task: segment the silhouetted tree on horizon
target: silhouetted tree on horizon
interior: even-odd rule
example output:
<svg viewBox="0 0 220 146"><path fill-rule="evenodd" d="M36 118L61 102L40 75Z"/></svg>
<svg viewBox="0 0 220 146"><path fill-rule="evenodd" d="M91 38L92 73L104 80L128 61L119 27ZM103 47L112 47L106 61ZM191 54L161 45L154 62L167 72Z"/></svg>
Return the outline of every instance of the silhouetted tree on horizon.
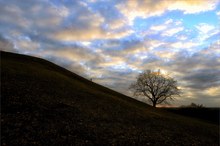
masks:
<svg viewBox="0 0 220 146"><path fill-rule="evenodd" d="M186 105L184 107L184 105L180 107L185 108L204 108L206 107L202 104L197 104L192 102L190 105Z"/></svg>
<svg viewBox="0 0 220 146"><path fill-rule="evenodd" d="M157 72L149 70L147 70L142 73L140 73L138 77L136 82L130 85L130 89L133 89L134 91L134 96L145 96L151 102L153 107L156 107L156 105L164 102L168 99L169 99L173 100L173 96L176 95L180 95L180 91L177 87L177 81L170 77L162 74L161 73L159 69Z"/></svg>

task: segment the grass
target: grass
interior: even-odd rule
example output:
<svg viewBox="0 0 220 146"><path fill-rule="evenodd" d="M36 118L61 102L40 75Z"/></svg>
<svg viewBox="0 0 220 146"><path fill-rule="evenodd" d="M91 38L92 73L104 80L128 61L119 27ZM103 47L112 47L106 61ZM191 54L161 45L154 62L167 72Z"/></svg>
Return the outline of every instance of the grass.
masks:
<svg viewBox="0 0 220 146"><path fill-rule="evenodd" d="M60 145L170 145L219 145L219 125L175 114L162 109L157 109L131 98L99 85L81 77L65 69L45 60L33 57L4 52L1 52L1 145Z"/></svg>

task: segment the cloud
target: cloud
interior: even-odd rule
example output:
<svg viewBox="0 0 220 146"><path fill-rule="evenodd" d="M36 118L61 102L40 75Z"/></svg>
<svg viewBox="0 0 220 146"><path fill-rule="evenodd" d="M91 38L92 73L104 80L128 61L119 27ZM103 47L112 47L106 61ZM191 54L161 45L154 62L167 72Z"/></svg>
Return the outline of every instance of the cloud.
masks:
<svg viewBox="0 0 220 146"><path fill-rule="evenodd" d="M204 89L217 86L220 86L220 81L219 83L220 79L219 74L220 74L220 70L217 70L213 69L214 70L204 69L206 70L202 69L204 70L197 70L193 72L193 71L182 79L189 82L188 87L198 89Z"/></svg>
<svg viewBox="0 0 220 146"><path fill-rule="evenodd" d="M74 18L75 20L70 24L66 27L57 31L56 33L51 35L50 37L56 39L56 40L67 41L74 41L78 40L85 41L98 39L102 38L103 39L117 39L128 35L132 33L132 32L129 28L125 27L123 27L123 22L117 21L112 22L110 26L108 24L104 24L104 18L99 15L88 12L89 13L81 14L81 15L78 19Z"/></svg>
<svg viewBox="0 0 220 146"><path fill-rule="evenodd" d="M190 49L194 47L199 45L199 43L190 41L189 42L185 42L177 41L179 42L172 43L169 45L173 48L180 49Z"/></svg>
<svg viewBox="0 0 220 146"><path fill-rule="evenodd" d="M213 87L215 88L210 88L205 90L195 89L185 88L183 89L188 91L188 92L184 94L180 97L177 97L177 98L176 102L180 105L188 105L192 103L202 104L206 107L210 107L211 104L213 108L214 107L219 107L220 98L219 97L220 95L217 90L217 92L211 92L208 90L213 90L220 89L219 87Z"/></svg>
<svg viewBox="0 0 220 146"><path fill-rule="evenodd" d="M173 59L173 64L175 68L175 70L179 70L180 72L187 73L187 74L192 71L195 70L202 70L207 69L211 70L214 69L218 69L220 68L220 64L218 60L219 53L213 50L217 50L218 46L213 44L212 46L202 49L199 51L192 53L189 51L184 50L180 50L178 53L177 51ZM182 67L184 68L179 68ZM170 63L169 65L171 65ZM210 57L207 57L208 56Z"/></svg>
<svg viewBox="0 0 220 146"><path fill-rule="evenodd" d="M48 48L48 49L38 53L32 54L35 55L35 56L43 53L43 58L44 58L56 63L57 64L83 76L87 78L91 78L91 77L95 78L100 76L100 70L102 70L106 67L101 64L104 62L106 62L106 60L102 54L99 55L97 54L92 50L86 47L79 43L72 43L72 44L60 46L55 52L54 48Z"/></svg>
<svg viewBox="0 0 220 146"><path fill-rule="evenodd" d="M197 26L195 26L198 30L199 35L198 40L198 41L203 42L205 42L203 41L210 39L208 40L217 41L215 40L219 37L220 31L218 27L219 26L215 26L204 23L202 23L198 24Z"/></svg>
<svg viewBox="0 0 220 146"><path fill-rule="evenodd" d="M149 29L147 34L146 32L146 35L159 34L163 37L172 37L178 33L182 32L184 30L184 26L183 25L182 20L178 20L168 19L166 20L162 23L158 25L153 24Z"/></svg>
<svg viewBox="0 0 220 146"><path fill-rule="evenodd" d="M214 10L218 3L219 3L218 0L200 1L202 0L180 0L178 1L172 2L172 4L168 6L168 10L179 10L184 12L184 14L190 14L203 12L207 11Z"/></svg>
<svg viewBox="0 0 220 146"><path fill-rule="evenodd" d="M43 48L41 47L45 45L44 43L51 43L54 41L48 39L49 34L57 30L60 25L62 21L64 16L61 16L53 6L49 2L45 1L38 2L36 1L24 1L24 3L19 3L18 1L11 0L7 1L1 1L0 12L1 17L0 26L0 33L7 37L9 41L13 44L15 49L19 52L29 53ZM58 43L53 43L56 44Z"/></svg>
<svg viewBox="0 0 220 146"><path fill-rule="evenodd" d="M156 31L161 31L167 28L167 26L162 25L158 25L157 26L153 26L149 29L151 30Z"/></svg>
<svg viewBox="0 0 220 146"><path fill-rule="evenodd" d="M83 40L84 41L92 40L101 38L104 39L117 38L117 39L128 35L132 33L132 32L128 26L127 28L126 21L124 21L123 17L115 7L114 4L117 2L112 1L108 1L104 2L100 1L95 1L93 2L76 2L70 6L67 5L69 4L64 4L64 6L68 7L69 11L71 11L62 24L62 28L56 31L56 33L51 35L50 37L56 39L56 40L69 41Z"/></svg>
<svg viewBox="0 0 220 146"><path fill-rule="evenodd" d="M217 14L216 15L220 17L220 11L219 11L215 13Z"/></svg>
<svg viewBox="0 0 220 146"><path fill-rule="evenodd" d="M176 26L182 23L180 22L182 21L176 21L175 23L173 19L169 19L167 20L163 23L159 25L154 25L150 27L150 30L157 31L162 31L168 28L170 28L170 26Z"/></svg>
<svg viewBox="0 0 220 146"><path fill-rule="evenodd" d="M207 23L200 23L200 24L195 27L200 31L200 32L205 34L211 31L215 28L213 25L205 24Z"/></svg>
<svg viewBox="0 0 220 146"><path fill-rule="evenodd" d="M116 7L116 4L120 3L122 1L113 0L111 1L100 1L92 2L88 4L89 8L94 12L98 13L100 15L105 19L105 23L111 23L115 21L123 20L123 16L118 10Z"/></svg>
<svg viewBox="0 0 220 146"><path fill-rule="evenodd" d="M207 11L214 10L218 3L219 3L218 0L203 1L197 0L186 0L172 1L156 0L158 1L148 0L144 0L140 1L136 0L129 0L124 3L121 3L117 5L117 7L121 12L122 14L128 18L128 20L127 20L129 24L133 24L134 19L137 17L147 18L153 16L159 16L166 12L166 11L170 11L177 10L181 11L185 14L190 14L203 12Z"/></svg>
<svg viewBox="0 0 220 146"><path fill-rule="evenodd" d="M210 96L220 96L220 87L218 86L216 87L211 87L206 90L205 89L205 93L209 95Z"/></svg>
<svg viewBox="0 0 220 146"><path fill-rule="evenodd" d="M172 28L167 30L162 33L162 36L173 36L173 35L178 33L179 32L183 31L185 29L182 27L178 27L176 28Z"/></svg>
<svg viewBox="0 0 220 146"><path fill-rule="evenodd" d="M176 37L179 39L177 40L183 41L188 39L189 38L185 35L180 35Z"/></svg>
<svg viewBox="0 0 220 146"><path fill-rule="evenodd" d="M0 34L0 50L10 52L17 52L15 48L14 50L14 47L12 43L2 36Z"/></svg>
<svg viewBox="0 0 220 146"><path fill-rule="evenodd" d="M7 27L3 26L10 30L11 26L16 26L16 28L20 28L22 32L23 31L28 32L44 30L45 31L54 31L59 25L63 19L63 15L62 17L59 12L51 5L46 1L42 1L41 3L37 2L34 2L25 0L25 5L16 1L10 0L11 3L7 2L3 2L1 6L1 17L2 15L1 21L4 23L11 24ZM25 9L26 13L23 13ZM50 26L49 28L47 27Z"/></svg>
<svg viewBox="0 0 220 146"><path fill-rule="evenodd" d="M137 17L139 17L146 18L151 16L160 15L164 12L163 5L165 5L166 2L164 1L158 1L157 3L153 1L141 1L133 0L129 0L124 3L121 3L117 5L117 7L122 14L126 17L129 24L133 24L134 19Z"/></svg>

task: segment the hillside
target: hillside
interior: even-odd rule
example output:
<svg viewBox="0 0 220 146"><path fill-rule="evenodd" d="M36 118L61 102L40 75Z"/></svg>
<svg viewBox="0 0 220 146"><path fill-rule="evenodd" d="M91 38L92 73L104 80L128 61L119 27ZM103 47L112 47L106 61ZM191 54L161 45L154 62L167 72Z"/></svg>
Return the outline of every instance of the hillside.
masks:
<svg viewBox="0 0 220 146"><path fill-rule="evenodd" d="M79 76L65 69L45 60L33 57L11 53L1 52L1 145L60 145L144 145L219 145L219 126L201 121L173 114L163 110L153 108L148 105L94 83Z"/></svg>

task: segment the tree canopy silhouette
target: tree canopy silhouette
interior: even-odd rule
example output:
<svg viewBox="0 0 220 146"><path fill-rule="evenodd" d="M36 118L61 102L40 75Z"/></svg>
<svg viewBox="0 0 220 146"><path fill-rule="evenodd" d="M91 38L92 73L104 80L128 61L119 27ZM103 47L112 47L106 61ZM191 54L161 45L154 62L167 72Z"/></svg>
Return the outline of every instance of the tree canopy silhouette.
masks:
<svg viewBox="0 0 220 146"><path fill-rule="evenodd" d="M147 70L142 73L140 73L138 77L136 82L130 85L130 89L133 89L134 91L134 96L144 96L152 103L153 107L156 107L156 105L167 101L167 99L171 99L172 100L174 95L180 95L180 91L177 87L177 81L170 77L161 73L160 70L156 71Z"/></svg>

